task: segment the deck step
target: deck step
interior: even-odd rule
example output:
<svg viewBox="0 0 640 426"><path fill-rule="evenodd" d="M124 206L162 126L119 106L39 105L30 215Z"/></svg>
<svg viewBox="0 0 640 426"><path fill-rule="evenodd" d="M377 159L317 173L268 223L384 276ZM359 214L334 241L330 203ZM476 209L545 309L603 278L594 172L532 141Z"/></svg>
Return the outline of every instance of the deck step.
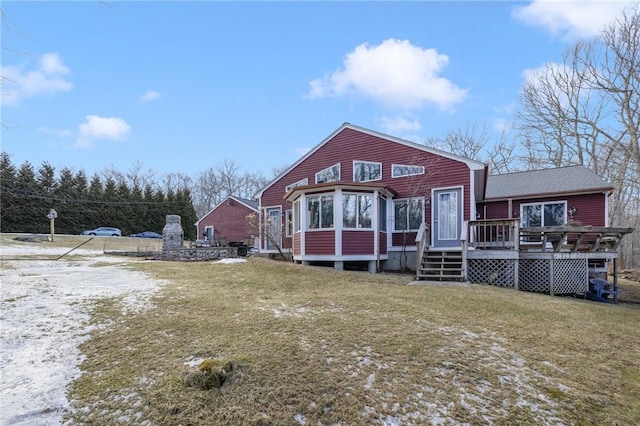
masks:
<svg viewBox="0 0 640 426"><path fill-rule="evenodd" d="M463 272L463 260L462 253L458 251L426 251L423 255L417 273L417 278L422 280L443 281L447 280L456 281L460 281L464 279Z"/></svg>

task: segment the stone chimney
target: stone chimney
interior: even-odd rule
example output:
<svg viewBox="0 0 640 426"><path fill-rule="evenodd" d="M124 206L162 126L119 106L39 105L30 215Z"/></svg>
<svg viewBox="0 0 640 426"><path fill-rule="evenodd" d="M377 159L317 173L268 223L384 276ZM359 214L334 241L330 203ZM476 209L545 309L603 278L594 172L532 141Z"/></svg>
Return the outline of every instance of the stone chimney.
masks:
<svg viewBox="0 0 640 426"><path fill-rule="evenodd" d="M184 237L184 233L181 224L181 217L178 215L166 215L166 223L163 229L163 250L172 249L178 249L183 248Z"/></svg>

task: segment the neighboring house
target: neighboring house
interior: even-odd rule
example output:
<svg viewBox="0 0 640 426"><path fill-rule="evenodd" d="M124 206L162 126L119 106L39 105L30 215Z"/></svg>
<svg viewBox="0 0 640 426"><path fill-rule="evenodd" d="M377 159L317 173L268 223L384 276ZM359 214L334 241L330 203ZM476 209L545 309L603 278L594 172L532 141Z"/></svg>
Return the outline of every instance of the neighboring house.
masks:
<svg viewBox="0 0 640 426"><path fill-rule="evenodd" d="M295 262L307 265L332 263L337 270L349 264L365 267L370 271L413 269L419 279L468 279L500 285L518 287L518 265L533 257L546 263L547 275L541 274L540 291L549 291L554 261L562 256L581 260L568 268L580 277L580 288L586 286L588 264L602 263L617 257L617 243L628 229L608 229L607 198L613 187L582 166L489 176L486 164L422 145L345 123L257 193L260 215L261 251L265 253L289 252ZM575 273L577 263L582 269Z"/></svg>
<svg viewBox="0 0 640 426"><path fill-rule="evenodd" d="M209 240L213 243L218 243L221 239L229 244L238 243L242 243L248 238L254 238L257 233L257 224L258 204L257 202L234 196L229 196L222 201L195 223L198 239ZM250 215L255 215L255 221L253 224Z"/></svg>

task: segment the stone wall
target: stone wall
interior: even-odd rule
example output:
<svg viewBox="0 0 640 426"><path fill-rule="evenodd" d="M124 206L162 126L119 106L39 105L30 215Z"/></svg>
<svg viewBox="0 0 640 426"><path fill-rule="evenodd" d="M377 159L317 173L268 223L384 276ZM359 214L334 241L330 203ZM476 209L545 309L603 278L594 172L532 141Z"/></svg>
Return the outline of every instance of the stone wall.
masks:
<svg viewBox="0 0 640 426"><path fill-rule="evenodd" d="M169 249L165 249L154 257L155 260L187 261L204 261L228 258L237 257L237 253L236 248L230 247L214 247L206 248L202 247L192 248L186 248Z"/></svg>

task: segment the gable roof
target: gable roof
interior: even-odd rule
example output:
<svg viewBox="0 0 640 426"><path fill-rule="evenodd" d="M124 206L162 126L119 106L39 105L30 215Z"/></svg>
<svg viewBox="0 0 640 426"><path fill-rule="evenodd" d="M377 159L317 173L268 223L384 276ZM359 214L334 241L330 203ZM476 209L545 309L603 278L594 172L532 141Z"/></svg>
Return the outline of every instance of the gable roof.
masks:
<svg viewBox="0 0 640 426"><path fill-rule="evenodd" d="M388 141L411 147L423 151L446 158L465 163L471 170L484 170L486 166L484 163L466 158L420 144L399 138L361 127L346 122L322 141L310 150L293 164L268 183L264 188L257 192L254 198L260 198L265 191L292 170L313 154L337 135L344 130L348 129L384 139Z"/></svg>
<svg viewBox="0 0 640 426"><path fill-rule="evenodd" d="M233 200L256 212L260 211L259 210L259 206L257 202L250 200L230 195L226 197L226 198L216 205L208 212L195 222L196 227L200 222L214 211L220 206L225 204L229 200Z"/></svg>
<svg viewBox="0 0 640 426"><path fill-rule="evenodd" d="M598 192L606 192L613 189L613 186L589 169L581 165L558 168L519 172L499 175L488 176L485 196L485 200L491 200L561 194L589 193Z"/></svg>

